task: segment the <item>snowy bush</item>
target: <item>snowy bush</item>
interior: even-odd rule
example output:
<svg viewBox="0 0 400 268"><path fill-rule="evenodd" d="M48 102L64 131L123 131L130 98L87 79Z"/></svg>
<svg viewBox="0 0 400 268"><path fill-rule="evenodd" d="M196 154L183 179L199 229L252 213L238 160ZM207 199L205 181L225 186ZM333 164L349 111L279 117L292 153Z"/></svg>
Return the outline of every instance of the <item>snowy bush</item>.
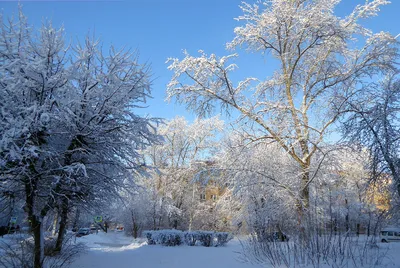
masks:
<svg viewBox="0 0 400 268"><path fill-rule="evenodd" d="M193 232L189 231L184 233L184 244L185 244L189 246L195 246L197 239L197 232Z"/></svg>
<svg viewBox="0 0 400 268"><path fill-rule="evenodd" d="M214 239L214 232L206 231L199 231L197 237L198 241L200 242L202 246L209 247L213 245Z"/></svg>
<svg viewBox="0 0 400 268"><path fill-rule="evenodd" d="M75 243L74 241L75 236L74 236L70 234L66 236L64 240L61 252L57 253L53 251L53 254L49 256L45 256L44 263L48 268L56 268L69 267L70 265L78 256L86 251L86 246L82 243Z"/></svg>
<svg viewBox="0 0 400 268"><path fill-rule="evenodd" d="M33 260L33 253L34 241L32 237L21 234L22 235L12 235L0 242L0 268L29 268L33 267L32 258ZM62 251L55 254L54 249L56 240L48 237L44 238L44 251L45 255L43 263L46 268L57 268L68 267L78 256L86 250L85 245L81 243L74 243L71 235L68 235L63 242L63 247Z"/></svg>
<svg viewBox="0 0 400 268"><path fill-rule="evenodd" d="M33 256L31 248L31 243L27 242L29 241L26 236L13 236L9 235L6 239L2 239L0 242L0 268L7 268L28 267L26 268L32 267L31 260Z"/></svg>
<svg viewBox="0 0 400 268"><path fill-rule="evenodd" d="M161 233L160 238L161 236L161 244L167 246L176 246L181 244L182 242L182 234L178 232L168 232L166 233Z"/></svg>
<svg viewBox="0 0 400 268"><path fill-rule="evenodd" d="M147 239L148 243L148 245L152 245L156 244L155 240L152 238L153 234L153 231L144 231L143 234Z"/></svg>
<svg viewBox="0 0 400 268"><path fill-rule="evenodd" d="M174 230L162 230L158 231L144 231L144 235L146 236L149 245L153 245L156 244L166 246L176 246L181 244L183 239L183 233L182 231Z"/></svg>
<svg viewBox="0 0 400 268"><path fill-rule="evenodd" d="M216 245L214 246L223 246L225 245L233 238L231 234L227 232L219 232L215 233L216 241Z"/></svg>
<svg viewBox="0 0 400 268"><path fill-rule="evenodd" d="M160 230L158 231L144 231L143 234L147 239L149 245L155 245L174 246L178 245L183 244L190 246L195 246L197 242L203 246L207 247L214 246L223 246L233 238L229 233L225 232L199 231L190 231L184 232L176 230Z"/></svg>
<svg viewBox="0 0 400 268"><path fill-rule="evenodd" d="M243 243L243 255L244 259L253 263L263 264L267 264L273 267L297 267L301 266L318 268L323 267L379 267L387 254L387 249L381 249L376 243L373 238L362 239L345 234L333 235L319 235L315 234L306 238L300 236L292 238L295 241L287 242L260 240L256 235L252 236L249 240Z"/></svg>

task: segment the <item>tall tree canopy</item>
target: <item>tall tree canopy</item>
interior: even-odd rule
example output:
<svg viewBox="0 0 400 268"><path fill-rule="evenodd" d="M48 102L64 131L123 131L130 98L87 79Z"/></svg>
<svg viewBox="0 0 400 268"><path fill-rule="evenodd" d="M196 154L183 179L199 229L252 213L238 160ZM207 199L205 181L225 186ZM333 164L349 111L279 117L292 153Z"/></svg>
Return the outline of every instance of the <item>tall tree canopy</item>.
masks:
<svg viewBox="0 0 400 268"><path fill-rule="evenodd" d="M34 235L35 245L34 268L43 266L43 220L49 211L57 208L61 213L62 222L57 243L56 250L60 250L68 211L72 206L103 198L107 194L113 193L138 171L143 163L140 151L159 140L155 130L156 120L137 115L136 110L143 106L150 94L150 80L147 66L139 63L135 54L128 51L120 50L111 47L108 53L103 53L98 41L87 38L82 45L77 45L73 49L65 44L63 29L54 29L50 23L43 25L38 34L31 28L21 11L18 20L1 21L0 27L0 192L11 192L25 200L25 209Z"/></svg>
<svg viewBox="0 0 400 268"><path fill-rule="evenodd" d="M174 72L168 87L168 95L170 99L174 98L199 114L204 115L213 112L217 106L239 112L239 121L247 123L247 138L252 141L265 142L275 141L295 161L302 171L298 178L298 208L300 215L309 205L309 186L314 176L309 172L314 157L330 128L347 109L347 101L353 97L366 80L387 71L394 69L394 61L398 54L395 37L386 32L373 33L358 23L360 19L366 19L376 16L381 6L390 3L384 0L375 0L358 6L347 16L342 19L333 13L340 0L272 0L261 1L256 4L243 3L241 7L244 14L236 19L244 24L234 29L235 37L227 46L227 50L241 48L270 57L278 61L276 70L262 79L249 77L237 83L233 83L232 72L238 68L232 61L240 55L234 54L220 57L214 54L208 55L202 51L197 57L185 52L183 59L169 58L169 69Z"/></svg>

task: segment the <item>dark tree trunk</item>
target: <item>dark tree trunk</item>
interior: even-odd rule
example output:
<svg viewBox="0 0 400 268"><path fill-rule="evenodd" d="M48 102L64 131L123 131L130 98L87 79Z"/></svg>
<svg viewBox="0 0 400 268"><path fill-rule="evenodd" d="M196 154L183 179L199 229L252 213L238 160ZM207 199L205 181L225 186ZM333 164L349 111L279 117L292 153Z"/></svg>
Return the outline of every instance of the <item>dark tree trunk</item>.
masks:
<svg viewBox="0 0 400 268"><path fill-rule="evenodd" d="M44 238L42 236L42 222L41 222L36 219L34 219L31 224L34 240L34 268L42 268L44 255L43 254L44 250L43 246L42 241Z"/></svg>
<svg viewBox="0 0 400 268"><path fill-rule="evenodd" d="M60 214L60 218L58 235L55 248L54 250L55 252L59 252L62 250L62 246L64 239L67 226L69 207L69 200L67 196L64 196L61 201ZM66 166L71 165L72 152L74 149L79 147L81 143L80 137L76 137L76 138L72 140L70 146L69 144L68 150L65 156L65 161L64 163ZM58 188L58 191L61 191L61 188Z"/></svg>
<svg viewBox="0 0 400 268"><path fill-rule="evenodd" d="M24 210L28 213L28 219L30 223L31 232L33 233L34 243L34 253L33 268L42 268L43 264L43 260L44 254L43 256L44 249L42 248L43 244L42 222L35 214L34 210L34 206L35 200L34 196L37 186L37 180L29 178L26 178L25 183L25 206Z"/></svg>
<svg viewBox="0 0 400 268"><path fill-rule="evenodd" d="M157 221L155 213L153 213L153 230L156 230L156 219Z"/></svg>
<svg viewBox="0 0 400 268"><path fill-rule="evenodd" d="M368 224L367 231L367 235L369 238L370 234L371 222L371 212L367 213L369 214Z"/></svg>
<svg viewBox="0 0 400 268"><path fill-rule="evenodd" d="M133 237L136 239L138 236L139 227L136 223L136 221L133 226Z"/></svg>
<svg viewBox="0 0 400 268"><path fill-rule="evenodd" d="M174 219L176 220L173 220L173 229L177 229L178 227L178 220Z"/></svg>
<svg viewBox="0 0 400 268"><path fill-rule="evenodd" d="M132 227L132 233L134 238L136 239L138 236L138 228L139 230L137 223L136 223L133 211L131 211Z"/></svg>
<svg viewBox="0 0 400 268"><path fill-rule="evenodd" d="M346 213L345 220L345 224L346 232L350 231L350 225L349 210L348 201L349 200L345 199L345 203L347 211Z"/></svg>
<svg viewBox="0 0 400 268"><path fill-rule="evenodd" d="M67 226L68 217L69 205L69 200L66 198L65 197L62 201L60 217L59 228L58 235L55 248L55 252L59 252L62 250L63 240L64 242L65 233Z"/></svg>
<svg viewBox="0 0 400 268"><path fill-rule="evenodd" d="M73 229L77 230L79 219L80 215L80 211L79 208L76 208L75 216L73 224Z"/></svg>

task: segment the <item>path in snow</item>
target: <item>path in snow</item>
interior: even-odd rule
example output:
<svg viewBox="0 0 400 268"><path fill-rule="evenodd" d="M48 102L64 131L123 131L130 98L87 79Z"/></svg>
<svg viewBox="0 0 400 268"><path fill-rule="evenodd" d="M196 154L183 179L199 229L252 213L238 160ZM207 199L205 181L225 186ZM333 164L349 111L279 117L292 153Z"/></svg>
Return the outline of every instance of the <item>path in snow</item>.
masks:
<svg viewBox="0 0 400 268"><path fill-rule="evenodd" d="M198 246L192 247L187 246L167 247L156 245L149 246L145 244L131 243L133 239L125 237L120 233L113 233L105 234L99 233L80 238L82 242L85 242L90 247L87 253L83 254L70 266L76 268L107 268L111 267L120 268L185 268L189 267L194 268L223 268L227 267L232 268L258 268L262 266L252 265L248 263L244 263L239 260L240 256L239 252L241 249L240 243L236 240L230 241L226 247L202 247ZM119 248L118 245L124 245Z"/></svg>

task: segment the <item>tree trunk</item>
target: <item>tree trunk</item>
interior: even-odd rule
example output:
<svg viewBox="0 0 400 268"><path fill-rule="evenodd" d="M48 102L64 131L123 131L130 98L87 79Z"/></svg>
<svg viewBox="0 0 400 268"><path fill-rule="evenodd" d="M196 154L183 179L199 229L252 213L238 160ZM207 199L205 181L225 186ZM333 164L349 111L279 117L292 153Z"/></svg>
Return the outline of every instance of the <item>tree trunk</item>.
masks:
<svg viewBox="0 0 400 268"><path fill-rule="evenodd" d="M369 238L370 234L371 222L371 212L367 213L369 214L368 222L367 231L367 235Z"/></svg>
<svg viewBox="0 0 400 268"><path fill-rule="evenodd" d="M34 268L41 268L43 267L44 253L44 240L42 226L42 222L37 219L36 218L32 220L31 226L33 234L34 240Z"/></svg>
<svg viewBox="0 0 400 268"><path fill-rule="evenodd" d="M298 223L302 230L303 229L305 222L304 223L305 212L308 210L309 206L309 197L310 199L309 192L309 174L308 167L303 167L303 174L301 180L301 189L299 194L299 198L296 203L297 210L298 214Z"/></svg>
<svg viewBox="0 0 400 268"><path fill-rule="evenodd" d="M345 202L346 208L347 210L345 218L345 224L346 232L350 231L350 225L349 210L348 201L346 197Z"/></svg>
<svg viewBox="0 0 400 268"><path fill-rule="evenodd" d="M337 221L336 216L334 219L334 234L337 235L338 234Z"/></svg>
<svg viewBox="0 0 400 268"><path fill-rule="evenodd" d="M174 219L173 222L173 229L178 229L178 220Z"/></svg>
<svg viewBox="0 0 400 268"><path fill-rule="evenodd" d="M193 218L192 213L189 218L189 223L188 230L191 231L192 231Z"/></svg>
<svg viewBox="0 0 400 268"><path fill-rule="evenodd" d="M79 208L76 208L75 216L73 224L73 229L77 230L79 219L80 215L80 211Z"/></svg>
<svg viewBox="0 0 400 268"><path fill-rule="evenodd" d="M132 234L135 239L138 237L138 225L136 223L133 211L131 209L132 228Z"/></svg>
<svg viewBox="0 0 400 268"><path fill-rule="evenodd" d="M52 228L52 235L53 237L56 236L57 231L58 217L59 217L58 210L57 210L54 216Z"/></svg>
<svg viewBox="0 0 400 268"><path fill-rule="evenodd" d="M44 241L41 218L38 218L35 214L34 210L35 196L35 192L37 188L37 180L29 178L26 178L24 184L25 182L25 205L24 209L28 215L28 220L30 223L31 232L33 233L34 243L34 251L33 268L42 268L43 264L44 256Z"/></svg>
<svg viewBox="0 0 400 268"><path fill-rule="evenodd" d="M156 230L156 216L154 212L153 215L153 230Z"/></svg>
<svg viewBox="0 0 400 268"><path fill-rule="evenodd" d="M133 237L136 239L138 237L139 227L136 223L136 221L133 226Z"/></svg>
<svg viewBox="0 0 400 268"><path fill-rule="evenodd" d="M28 212L28 218L30 222L31 232L32 230L34 241L34 262L33 267L36 268L42 268L44 257L44 239L43 235L42 222L37 216L33 215L33 211L29 211L31 212Z"/></svg>
<svg viewBox="0 0 400 268"><path fill-rule="evenodd" d="M59 252L62 250L63 240L64 242L65 233L67 225L68 217L69 205L69 201L67 198L63 198L61 207L61 211L60 218L58 235L55 248L54 250L55 252Z"/></svg>
<svg viewBox="0 0 400 268"><path fill-rule="evenodd" d="M309 185L310 175L308 169L310 167L305 167L303 172L304 172L302 176L301 187L302 187L301 189L300 196L302 204L302 209L305 210L309 208L309 198L310 200L309 191Z"/></svg>

